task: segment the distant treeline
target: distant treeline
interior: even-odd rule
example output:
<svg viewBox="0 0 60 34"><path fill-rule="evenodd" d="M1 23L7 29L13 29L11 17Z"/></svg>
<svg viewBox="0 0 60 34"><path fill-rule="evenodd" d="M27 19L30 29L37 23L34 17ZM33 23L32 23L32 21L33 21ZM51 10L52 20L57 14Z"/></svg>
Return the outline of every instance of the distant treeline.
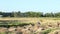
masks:
<svg viewBox="0 0 60 34"><path fill-rule="evenodd" d="M45 13L45 14L42 12L36 12L30 11L22 13L23 12L17 11L19 12L8 12L10 13L6 12L0 12L0 17L60 17L60 12L56 13Z"/></svg>

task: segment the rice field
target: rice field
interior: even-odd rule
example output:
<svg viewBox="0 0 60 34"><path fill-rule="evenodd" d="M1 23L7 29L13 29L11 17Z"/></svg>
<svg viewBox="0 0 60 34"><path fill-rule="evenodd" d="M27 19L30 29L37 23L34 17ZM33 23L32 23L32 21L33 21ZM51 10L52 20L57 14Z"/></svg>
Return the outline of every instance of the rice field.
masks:
<svg viewBox="0 0 60 34"><path fill-rule="evenodd" d="M31 22L35 23L39 21L44 23L45 22L59 22L60 20L60 18L57 18L47 17L35 18L37 17L33 18L0 18L0 20L4 20L2 21L7 20L20 20L22 22Z"/></svg>
<svg viewBox="0 0 60 34"><path fill-rule="evenodd" d="M60 34L60 18L52 18L52 17L40 17L40 18L36 18L36 17L33 18L32 17L28 17L26 18L26 17L22 17L22 18L0 18L0 34ZM6 25L4 25L5 23ZM17 27L16 25L18 25ZM7 26L6 28L5 26ZM1 24L1 23L3 23ZM2 25L3 24L3 26ZM9 26L8 26L9 25ZM2 26L2 27L1 26Z"/></svg>

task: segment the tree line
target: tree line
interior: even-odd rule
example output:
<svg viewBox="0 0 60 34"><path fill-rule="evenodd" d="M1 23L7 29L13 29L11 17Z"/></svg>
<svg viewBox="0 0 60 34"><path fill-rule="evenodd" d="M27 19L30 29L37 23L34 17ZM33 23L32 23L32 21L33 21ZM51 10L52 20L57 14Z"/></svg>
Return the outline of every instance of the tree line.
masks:
<svg viewBox="0 0 60 34"><path fill-rule="evenodd" d="M30 11L22 13L23 12L18 11L16 12L8 12L10 13L6 12L0 12L0 17L60 17L60 12L54 13L45 13L45 14L42 12L36 12Z"/></svg>

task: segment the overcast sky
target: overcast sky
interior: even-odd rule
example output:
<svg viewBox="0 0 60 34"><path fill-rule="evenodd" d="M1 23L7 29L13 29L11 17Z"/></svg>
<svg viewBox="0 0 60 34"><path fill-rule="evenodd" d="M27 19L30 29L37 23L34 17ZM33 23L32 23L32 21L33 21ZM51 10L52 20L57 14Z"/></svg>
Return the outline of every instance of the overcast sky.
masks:
<svg viewBox="0 0 60 34"><path fill-rule="evenodd" d="M45 12L59 12L60 10L60 0L0 0L0 11L10 12L13 11L19 11L23 12L30 11L35 11L38 12L36 11Z"/></svg>

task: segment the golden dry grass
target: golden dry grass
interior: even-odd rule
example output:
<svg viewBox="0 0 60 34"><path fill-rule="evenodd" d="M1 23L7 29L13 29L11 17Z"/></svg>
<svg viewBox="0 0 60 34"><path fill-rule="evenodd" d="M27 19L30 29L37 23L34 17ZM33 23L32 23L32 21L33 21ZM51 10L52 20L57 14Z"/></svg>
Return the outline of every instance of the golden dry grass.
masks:
<svg viewBox="0 0 60 34"><path fill-rule="evenodd" d="M28 18L24 17L26 18L23 17L21 18L0 18L0 20L19 20L23 22L31 22L35 23L39 21L43 23L54 22L52 23L59 22L60 22L60 18L55 18L47 17L35 18L37 17L32 18L31 17L29 18Z"/></svg>

